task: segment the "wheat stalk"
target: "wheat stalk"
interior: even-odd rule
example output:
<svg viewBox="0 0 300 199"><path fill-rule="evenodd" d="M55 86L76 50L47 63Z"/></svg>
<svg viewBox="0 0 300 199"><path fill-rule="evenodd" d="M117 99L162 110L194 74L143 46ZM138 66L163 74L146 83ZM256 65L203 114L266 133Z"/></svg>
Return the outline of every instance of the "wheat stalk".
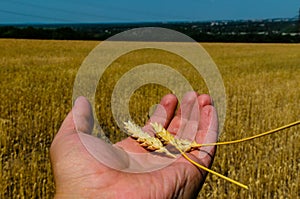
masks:
<svg viewBox="0 0 300 199"><path fill-rule="evenodd" d="M129 121L123 123L125 124L125 128L131 137L135 138L142 146L149 150L161 153L165 153L168 156L174 158L176 156L166 149L165 146L170 144L176 148L183 156L185 158L190 162L196 166L204 170L235 184L243 188L248 189L248 186L234 180L214 171L209 169L198 163L189 158L185 153L195 149L205 146L212 146L230 144L238 143L251 140L257 138L271 134L290 127L300 124L300 120L295 122L294 122L272 130L253 136L237 140L223 142L209 143L199 144L194 141L192 142L188 140L175 138L172 134L165 129L161 124L155 123L150 123L155 132L155 137L150 136L149 134L145 132L137 125Z"/></svg>

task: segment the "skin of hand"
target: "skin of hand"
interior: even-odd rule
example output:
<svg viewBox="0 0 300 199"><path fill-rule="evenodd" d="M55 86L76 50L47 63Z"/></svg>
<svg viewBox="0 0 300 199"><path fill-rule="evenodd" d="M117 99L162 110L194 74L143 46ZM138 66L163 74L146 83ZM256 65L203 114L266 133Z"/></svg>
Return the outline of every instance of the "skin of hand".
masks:
<svg viewBox="0 0 300 199"><path fill-rule="evenodd" d="M50 149L50 153L52 166L56 188L55 198L99 198L103 199L108 198L132 199L155 198L159 199L174 198L196 198L205 180L207 173L192 164L182 157L179 158L171 164L163 168L149 172L135 173L125 172L110 168L93 157L82 143L78 135L78 131L87 133L91 133L93 121L92 109L88 101L83 97L79 97L70 113L68 114L53 141ZM180 129L181 137L191 137L199 143L208 142L217 142L218 128L217 114L211 99L208 95L199 95L194 92L188 92L183 98L179 110L175 113L178 101L174 95L170 94L163 97L160 103L161 108L157 108L144 128L146 129L150 127L149 122L160 122L171 133L178 136ZM189 157L210 169L216 149L213 145L212 147L206 147L188 153ZM129 137L115 144L114 146L129 151L147 153L135 140ZM101 156L111 152L109 147L104 149L100 153ZM78 117L77 121L74 121L74 110ZM189 135L190 130L195 131L195 135ZM94 136L91 140L95 139L100 140Z"/></svg>

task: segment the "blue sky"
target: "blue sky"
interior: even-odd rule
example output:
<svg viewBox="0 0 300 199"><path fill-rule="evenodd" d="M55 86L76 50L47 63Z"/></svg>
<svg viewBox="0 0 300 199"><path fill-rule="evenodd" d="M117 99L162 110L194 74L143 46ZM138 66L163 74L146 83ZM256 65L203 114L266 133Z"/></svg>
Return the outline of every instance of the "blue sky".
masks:
<svg viewBox="0 0 300 199"><path fill-rule="evenodd" d="M196 21L219 20L248 19L285 18L291 18L297 16L300 5L300 0L147 0L149 1L141 0L53 0L49 1L41 0L0 0L0 23L84 23L131 22L175 21Z"/></svg>

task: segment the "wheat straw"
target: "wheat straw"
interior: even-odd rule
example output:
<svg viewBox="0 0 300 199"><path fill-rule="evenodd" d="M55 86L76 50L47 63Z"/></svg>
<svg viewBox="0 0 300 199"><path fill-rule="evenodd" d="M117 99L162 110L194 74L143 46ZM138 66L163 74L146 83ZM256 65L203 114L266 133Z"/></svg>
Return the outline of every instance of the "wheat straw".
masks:
<svg viewBox="0 0 300 199"><path fill-rule="evenodd" d="M249 137L240 139L238 140L228 141L213 143L198 144L193 146L194 147L211 146L215 146L222 145L233 144L248 141L271 134L285 129L300 124L300 120L294 122L277 128L266 132Z"/></svg>

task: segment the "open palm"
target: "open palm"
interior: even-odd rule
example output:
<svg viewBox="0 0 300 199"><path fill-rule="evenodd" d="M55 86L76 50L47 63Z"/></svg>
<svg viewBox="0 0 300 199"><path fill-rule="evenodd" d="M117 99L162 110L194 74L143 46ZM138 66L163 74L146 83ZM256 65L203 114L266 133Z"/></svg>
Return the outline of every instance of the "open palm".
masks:
<svg viewBox="0 0 300 199"><path fill-rule="evenodd" d="M76 100L75 105L64 121L51 146L51 159L54 175L56 187L56 198L140 198L196 198L204 182L207 173L199 169L181 157L174 160L157 154L150 154L135 141L131 138L124 139L112 146L97 138L90 135L93 125L93 116L91 107L88 101L84 97L80 97ZM198 95L194 92L189 92L184 97L181 103L179 111L175 114L177 104L177 100L175 96L170 94L163 97L158 107L143 129L150 132L150 122L159 122L173 134L186 139L195 140L199 143L216 142L218 125L216 112L208 95ZM215 151L215 147L205 147L188 153L189 157L207 167L211 167ZM164 166L153 169L156 164ZM139 171L138 168L145 168L145 170L141 169L140 172L129 172L132 171ZM150 155L145 157L145 153ZM167 164L158 164L163 162Z"/></svg>

